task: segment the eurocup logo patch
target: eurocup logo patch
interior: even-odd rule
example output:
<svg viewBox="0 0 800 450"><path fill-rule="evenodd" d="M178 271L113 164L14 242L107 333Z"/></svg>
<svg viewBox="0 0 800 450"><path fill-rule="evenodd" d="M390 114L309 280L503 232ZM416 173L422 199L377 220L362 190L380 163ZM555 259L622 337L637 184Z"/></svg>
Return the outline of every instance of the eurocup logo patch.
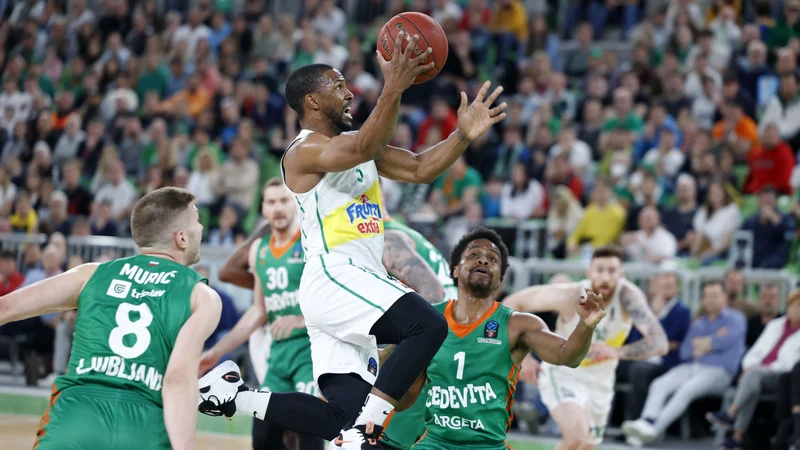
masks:
<svg viewBox="0 0 800 450"><path fill-rule="evenodd" d="M300 245L299 244L295 246L295 247L293 255L293 258L300 258L301 253L302 249Z"/></svg>
<svg viewBox="0 0 800 450"><path fill-rule="evenodd" d="M370 357L368 361L368 366L367 368L369 372L373 375L377 375L378 365L376 358Z"/></svg>
<svg viewBox="0 0 800 450"><path fill-rule="evenodd" d="M484 338L495 338L498 336L499 322L492 320L487 322L484 329Z"/></svg>

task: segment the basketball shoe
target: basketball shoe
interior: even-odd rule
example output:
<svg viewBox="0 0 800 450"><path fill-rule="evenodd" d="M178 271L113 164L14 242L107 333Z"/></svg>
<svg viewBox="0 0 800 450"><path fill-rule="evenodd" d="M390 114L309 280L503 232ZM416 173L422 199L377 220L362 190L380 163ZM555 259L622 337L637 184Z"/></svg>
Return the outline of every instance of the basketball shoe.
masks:
<svg viewBox="0 0 800 450"><path fill-rule="evenodd" d="M229 418L235 414L236 410L235 400L239 392L249 390L244 384L240 374L240 370L237 364L230 360L224 362L202 377L199 381L199 391L198 408L199 412L212 416L217 416L224 415Z"/></svg>
<svg viewBox="0 0 800 450"><path fill-rule="evenodd" d="M365 425L358 425L340 433L338 437L332 441L331 449L342 450L367 450L380 449L378 442L382 433L383 427L375 426L371 421Z"/></svg>

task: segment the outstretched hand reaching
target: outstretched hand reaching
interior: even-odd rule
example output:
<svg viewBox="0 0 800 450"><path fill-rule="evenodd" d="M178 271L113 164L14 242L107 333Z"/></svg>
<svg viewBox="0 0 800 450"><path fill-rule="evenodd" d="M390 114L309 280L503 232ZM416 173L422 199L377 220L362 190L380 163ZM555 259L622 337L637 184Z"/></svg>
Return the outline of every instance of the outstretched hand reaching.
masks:
<svg viewBox="0 0 800 450"><path fill-rule="evenodd" d="M458 115L458 128L470 141L476 139L488 131L490 127L504 119L506 116L505 110L508 105L504 102L493 108L491 106L503 91L503 86L498 86L487 98L486 96L491 86L491 81L486 81L480 89L474 101L468 105L468 99L465 92L461 91L461 103L457 113Z"/></svg>

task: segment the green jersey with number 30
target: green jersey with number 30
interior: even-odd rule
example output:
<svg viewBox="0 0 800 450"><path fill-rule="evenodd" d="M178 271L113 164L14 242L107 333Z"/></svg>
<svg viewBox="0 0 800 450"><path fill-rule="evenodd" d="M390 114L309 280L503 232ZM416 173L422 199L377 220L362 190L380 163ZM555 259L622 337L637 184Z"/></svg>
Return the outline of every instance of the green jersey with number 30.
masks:
<svg viewBox="0 0 800 450"><path fill-rule="evenodd" d="M55 390L60 391L71 386L84 385L104 386L132 391L162 407L161 391L163 379L178 333L191 314L191 293L196 283L208 281L192 269L167 259L145 255L137 255L100 264L85 285L78 298L75 329L67 373L56 379Z"/></svg>
<svg viewBox="0 0 800 450"><path fill-rule="evenodd" d="M425 396L426 414L425 425L427 429L425 437L421 441L429 438L466 447L470 445L493 446L503 446L512 417L511 411L520 367L513 362L508 337L508 324L513 311L497 302L480 318L470 325L460 325L453 320L452 311L455 301L434 305L447 318L449 329L448 336L427 367L427 382L421 396Z"/></svg>
<svg viewBox="0 0 800 450"><path fill-rule="evenodd" d="M262 238L256 254L255 272L261 283L264 299L268 315L268 323L273 323L281 317L293 315L302 315L297 295L304 266L304 255L301 244L300 231L282 248L275 247L272 234ZM305 328L299 328L291 331L288 338L307 337L307 332Z"/></svg>
<svg viewBox="0 0 800 450"><path fill-rule="evenodd" d="M415 230L393 219L385 219L384 224L385 230L396 230L402 232L414 241L416 251L436 274L438 279L444 288L444 298L440 299L435 299L434 303L457 298L458 294L457 288L454 284L448 262L437 248L430 243L424 236Z"/></svg>

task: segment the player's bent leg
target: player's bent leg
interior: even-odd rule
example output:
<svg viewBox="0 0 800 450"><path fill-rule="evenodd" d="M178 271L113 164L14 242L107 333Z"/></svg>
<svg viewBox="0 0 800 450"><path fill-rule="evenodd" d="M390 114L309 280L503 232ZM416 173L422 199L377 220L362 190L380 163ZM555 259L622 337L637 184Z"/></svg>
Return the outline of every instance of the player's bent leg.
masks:
<svg viewBox="0 0 800 450"><path fill-rule="evenodd" d="M583 450L585 445L591 445L590 442L588 417L586 409L576 402L567 401L559 404L557 407L550 411L551 415L558 426L562 434L562 440L556 448L558 450Z"/></svg>

